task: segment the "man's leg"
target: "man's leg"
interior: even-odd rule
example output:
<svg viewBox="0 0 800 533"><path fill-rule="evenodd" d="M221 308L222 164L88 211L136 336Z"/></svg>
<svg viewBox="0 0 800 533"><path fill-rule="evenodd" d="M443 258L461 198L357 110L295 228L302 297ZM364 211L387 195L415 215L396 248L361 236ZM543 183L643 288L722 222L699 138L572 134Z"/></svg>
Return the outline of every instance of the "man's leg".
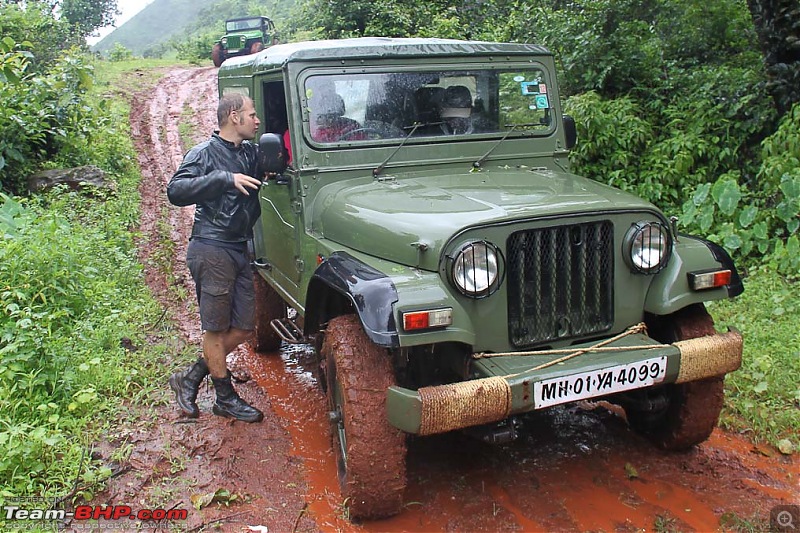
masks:
<svg viewBox="0 0 800 533"><path fill-rule="evenodd" d="M247 340L253 332L235 328L231 328L226 331L219 332L205 331L203 337L203 351L211 376L219 378L227 376L227 367L226 360L227 354L231 353L235 348Z"/></svg>
<svg viewBox="0 0 800 533"><path fill-rule="evenodd" d="M242 400L233 388L230 374L227 368L226 356L249 337L252 332L245 330L232 328L223 332L205 331L203 339L203 348L216 392L216 400L212 409L216 415L232 418L248 422L257 422L263 420L263 413Z"/></svg>

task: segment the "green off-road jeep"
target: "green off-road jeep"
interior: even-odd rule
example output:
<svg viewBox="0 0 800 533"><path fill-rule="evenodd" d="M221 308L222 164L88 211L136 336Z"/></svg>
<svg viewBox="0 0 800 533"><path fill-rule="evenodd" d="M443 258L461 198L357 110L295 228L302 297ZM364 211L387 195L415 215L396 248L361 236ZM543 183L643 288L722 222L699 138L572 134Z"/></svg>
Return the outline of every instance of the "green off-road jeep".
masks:
<svg viewBox="0 0 800 533"><path fill-rule="evenodd" d="M428 39L366 38L276 45L257 54L228 60L219 71L220 93L239 92L253 97L264 129L260 142L262 169L279 173L260 188L261 216L256 228L257 350L274 353L282 342L314 344L322 367L343 491L353 517L376 517L398 512L404 499L406 438L465 429L493 443L515 438L522 414L592 397L623 406L630 426L667 449L685 449L705 440L716 425L723 400L723 376L741 366L742 338L736 331L717 333L703 302L737 296L743 285L728 254L715 243L680 233L662 211L640 198L569 172L568 153L577 140L574 120L562 113L552 54L540 46Z"/></svg>
<svg viewBox="0 0 800 533"><path fill-rule="evenodd" d="M212 48L211 56L214 65L218 67L229 57L252 54L260 51L276 42L275 28L272 20L264 16L229 19L226 22L225 34Z"/></svg>

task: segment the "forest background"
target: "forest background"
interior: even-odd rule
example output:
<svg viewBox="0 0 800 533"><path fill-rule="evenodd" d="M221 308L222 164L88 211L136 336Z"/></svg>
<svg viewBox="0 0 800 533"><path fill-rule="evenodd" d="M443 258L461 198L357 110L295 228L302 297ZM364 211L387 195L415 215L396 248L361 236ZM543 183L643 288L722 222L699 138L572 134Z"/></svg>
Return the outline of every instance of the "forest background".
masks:
<svg viewBox="0 0 800 533"><path fill-rule="evenodd" d="M182 62L210 65L209 52L227 17L259 14L273 17L283 41L362 36L433 37L539 43L555 52L565 110L576 119L580 141L571 156L574 172L641 195L678 218L681 231L702 235L725 246L746 276L746 293L735 301L713 306L718 323L741 326L747 340L744 367L726 382L728 401L723 421L727 428L749 432L755 442L769 442L783 453L795 453L800 443L800 336L797 316L800 308L800 6L793 0L599 0L571 1L468 0L455 7L441 0L412 1L276 0L264 2L207 1L178 36L148 51L138 68ZM91 461L90 446L125 401L151 400L165 377L152 354L169 348L152 340L161 313L143 283L132 230L138 219L138 173L127 127L127 108L106 81L116 65L136 59L131 51L116 45L105 55L90 54L84 39L114 18L116 0L0 0L0 317L0 479L9 480L0 490L0 497L87 490L109 473ZM26 177L36 170L89 165L101 167L115 184L114 192L87 194L62 190L36 195L26 193ZM119 340L146 347L133 355ZM151 7L182 0L156 0Z"/></svg>

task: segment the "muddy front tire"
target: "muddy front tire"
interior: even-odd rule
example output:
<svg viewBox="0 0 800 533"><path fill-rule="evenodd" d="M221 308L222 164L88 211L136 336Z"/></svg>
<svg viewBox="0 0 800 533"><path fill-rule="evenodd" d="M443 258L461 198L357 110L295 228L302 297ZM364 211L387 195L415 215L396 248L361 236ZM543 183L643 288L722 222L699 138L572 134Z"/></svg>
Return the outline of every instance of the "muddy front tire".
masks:
<svg viewBox="0 0 800 533"><path fill-rule="evenodd" d="M326 359L327 393L331 410L333 445L337 458L342 496L352 519L379 518L394 515L400 511L406 482L405 467L406 448L405 435L388 423L386 412L386 389L396 383L391 362L385 350L371 342L364 332L355 314L333 318L326 329L321 355Z"/></svg>
<svg viewBox="0 0 800 533"><path fill-rule="evenodd" d="M215 67L219 67L223 63L226 58L225 51L220 43L216 43L213 47L211 52L211 56L213 63Z"/></svg>
<svg viewBox="0 0 800 533"><path fill-rule="evenodd" d="M254 54L264 50L264 45L261 41L257 41L252 43L249 49L249 54Z"/></svg>
<svg viewBox="0 0 800 533"><path fill-rule="evenodd" d="M641 391L637 405L649 404L654 407L648 410L626 405L626 413L630 427L662 448L675 451L686 450L706 440L717 425L724 400L724 375L687 383L667 385L655 391ZM651 336L665 344L715 334L714 323L702 304L695 304L666 317L655 317L648 321L648 329Z"/></svg>
<svg viewBox="0 0 800 533"><path fill-rule="evenodd" d="M281 339L271 326L271 320L287 318L287 306L279 295L258 273L254 271L255 305L255 326L253 346L257 352L275 352L281 347Z"/></svg>

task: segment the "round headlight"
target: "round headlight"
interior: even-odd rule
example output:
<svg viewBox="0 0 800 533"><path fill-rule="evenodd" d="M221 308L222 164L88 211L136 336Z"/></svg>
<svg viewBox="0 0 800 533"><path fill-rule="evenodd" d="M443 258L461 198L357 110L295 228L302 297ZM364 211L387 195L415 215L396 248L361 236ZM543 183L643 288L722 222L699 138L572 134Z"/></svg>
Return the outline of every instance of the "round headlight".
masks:
<svg viewBox="0 0 800 533"><path fill-rule="evenodd" d="M625 237L625 244L626 250L624 256L626 261L635 272L646 274L654 274L666 266L672 251L672 241L668 229L661 223L644 221L632 225Z"/></svg>
<svg viewBox="0 0 800 533"><path fill-rule="evenodd" d="M451 264L451 279L461 293L472 298L481 298L491 295L499 288L501 280L501 264L502 260L499 252L495 246L485 241L469 243L463 246L455 256Z"/></svg>

